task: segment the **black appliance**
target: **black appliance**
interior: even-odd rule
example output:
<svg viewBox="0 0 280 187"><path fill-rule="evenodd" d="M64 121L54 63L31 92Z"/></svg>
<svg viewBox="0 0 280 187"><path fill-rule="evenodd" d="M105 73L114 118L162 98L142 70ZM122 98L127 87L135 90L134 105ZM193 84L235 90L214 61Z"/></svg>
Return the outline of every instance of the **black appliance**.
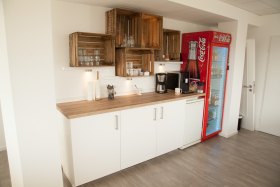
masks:
<svg viewBox="0 0 280 187"><path fill-rule="evenodd" d="M157 73L156 76L156 86L155 90L156 89L155 91L158 93L167 93L166 82L167 78L167 74L165 73Z"/></svg>
<svg viewBox="0 0 280 187"><path fill-rule="evenodd" d="M169 71L165 73L167 73L167 80L166 85L167 89L170 89L175 90L175 88L179 88L182 89L182 93L184 94L191 93L193 92L189 92L189 86L190 76L189 72Z"/></svg>

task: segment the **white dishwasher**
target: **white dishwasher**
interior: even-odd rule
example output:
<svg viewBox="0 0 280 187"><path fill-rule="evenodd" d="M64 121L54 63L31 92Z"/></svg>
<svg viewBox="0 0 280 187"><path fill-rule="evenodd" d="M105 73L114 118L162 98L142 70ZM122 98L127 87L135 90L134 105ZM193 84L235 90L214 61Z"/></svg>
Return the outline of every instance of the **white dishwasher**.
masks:
<svg viewBox="0 0 280 187"><path fill-rule="evenodd" d="M203 119L203 112L204 102L204 98L196 98L198 99L188 100L186 102L186 110L184 130L184 139L183 146L179 149L183 149L193 145L197 143L201 142L202 123Z"/></svg>

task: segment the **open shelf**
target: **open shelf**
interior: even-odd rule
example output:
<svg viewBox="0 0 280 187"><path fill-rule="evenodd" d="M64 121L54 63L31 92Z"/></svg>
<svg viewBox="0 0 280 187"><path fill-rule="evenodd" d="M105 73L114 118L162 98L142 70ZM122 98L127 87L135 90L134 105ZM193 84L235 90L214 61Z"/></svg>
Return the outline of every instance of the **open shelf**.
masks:
<svg viewBox="0 0 280 187"><path fill-rule="evenodd" d="M155 50L155 59L156 61L160 61L164 60L163 57L163 55L169 54L169 59L170 59L174 58L175 60L173 61L179 61L180 59L180 41L181 33L179 30L163 29L163 50ZM170 61L172 61L171 59Z"/></svg>
<svg viewBox="0 0 280 187"><path fill-rule="evenodd" d="M146 72L146 71L150 72L150 76L154 76L154 51L153 49L141 48L116 48L116 66L115 70L116 72L116 76L131 77L148 77L146 76L132 76L128 75L127 67L127 63L129 62L133 62L133 69L141 69L142 72Z"/></svg>
<svg viewBox="0 0 280 187"><path fill-rule="evenodd" d="M135 47L145 48L162 49L162 41L163 21L163 17L161 16L151 14L143 12L129 10L116 8L106 12L106 33L111 34L116 36L116 47L121 47L123 44L123 39L124 35L129 36L133 35L134 37Z"/></svg>
<svg viewBox="0 0 280 187"><path fill-rule="evenodd" d="M70 55L70 66L72 67L101 67L114 66L115 64L115 37L112 35L106 34L92 33L80 32L76 32L69 35ZM78 50L80 50L80 49L84 50L85 49L87 50L87 54L93 55L95 49L99 49L100 51L100 65L88 66L80 66Z"/></svg>

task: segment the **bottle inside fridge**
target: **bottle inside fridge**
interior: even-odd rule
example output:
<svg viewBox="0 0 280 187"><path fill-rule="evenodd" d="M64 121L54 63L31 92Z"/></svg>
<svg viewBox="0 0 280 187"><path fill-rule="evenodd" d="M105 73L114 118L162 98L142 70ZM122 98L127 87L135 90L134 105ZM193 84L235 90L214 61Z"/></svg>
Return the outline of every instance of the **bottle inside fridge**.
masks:
<svg viewBox="0 0 280 187"><path fill-rule="evenodd" d="M196 79L200 80L200 73L197 58L197 52L198 42L196 41L190 41L189 44L189 50L188 61L185 70L185 72L189 72L190 74L190 78L192 79Z"/></svg>
<svg viewBox="0 0 280 187"><path fill-rule="evenodd" d="M211 89L211 93L208 100L209 104L208 113L207 124L206 135L208 135L220 130L221 129L222 117L223 107L224 95L225 83L227 64L227 60L228 48L226 47L219 47L213 46L212 56L213 56L212 60L211 71L211 81L210 85Z"/></svg>

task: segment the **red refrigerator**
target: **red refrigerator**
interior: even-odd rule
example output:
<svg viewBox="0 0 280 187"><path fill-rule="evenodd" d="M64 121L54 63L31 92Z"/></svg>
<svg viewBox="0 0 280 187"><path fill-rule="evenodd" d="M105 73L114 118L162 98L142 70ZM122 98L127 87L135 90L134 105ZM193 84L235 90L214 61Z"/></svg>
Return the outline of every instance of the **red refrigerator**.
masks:
<svg viewBox="0 0 280 187"><path fill-rule="evenodd" d="M217 135L221 132L222 128L222 124L223 114L225 95L227 72L228 68L229 46L231 41L231 36L230 34L213 31L207 31L203 32L189 33L182 34L182 57L183 63L181 66L181 72L190 72L190 82L204 82L204 93L206 93L204 107L204 111L202 125L203 128L201 142L205 141Z"/></svg>

